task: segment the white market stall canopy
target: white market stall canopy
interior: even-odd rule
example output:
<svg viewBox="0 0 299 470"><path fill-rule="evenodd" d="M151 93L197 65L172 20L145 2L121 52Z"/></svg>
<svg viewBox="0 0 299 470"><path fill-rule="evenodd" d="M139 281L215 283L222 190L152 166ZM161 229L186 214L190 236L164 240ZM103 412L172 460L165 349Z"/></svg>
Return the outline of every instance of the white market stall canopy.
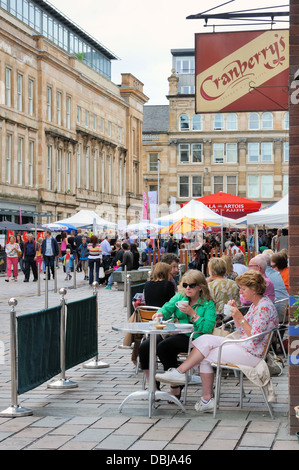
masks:
<svg viewBox="0 0 299 470"><path fill-rule="evenodd" d="M247 225L255 225L271 227L275 228L279 226L284 226L288 224L288 217L289 213L288 204L289 200L288 194L281 199L281 200L274 204L270 207L265 208L257 212L247 215Z"/></svg>
<svg viewBox="0 0 299 470"><path fill-rule="evenodd" d="M193 199L189 203L185 204L182 208L175 212L171 214L166 215L159 218L155 219L155 223L156 223L162 226L166 226L178 221L184 218L196 219L202 221L202 222L206 221L211 222L214 224L226 226L236 226L236 220L221 216L210 209L205 205L199 201Z"/></svg>
<svg viewBox="0 0 299 470"><path fill-rule="evenodd" d="M56 221L56 223L62 224L67 223L71 224L78 228L88 227L92 227L95 223L96 229L103 229L104 227L111 228L111 229L117 227L114 223L107 221L96 214L96 212L88 210L80 210L78 213L66 219Z"/></svg>

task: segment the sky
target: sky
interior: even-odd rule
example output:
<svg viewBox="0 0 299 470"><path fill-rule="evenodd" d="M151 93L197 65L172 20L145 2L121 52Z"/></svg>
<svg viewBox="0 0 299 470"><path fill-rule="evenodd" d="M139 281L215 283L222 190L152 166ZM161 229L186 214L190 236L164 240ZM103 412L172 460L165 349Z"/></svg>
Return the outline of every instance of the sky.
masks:
<svg viewBox="0 0 299 470"><path fill-rule="evenodd" d="M131 73L144 84L144 93L149 98L148 105L169 104L166 96L168 92L168 78L171 74L172 62L171 49L194 48L195 33L206 32L212 32L212 28L205 28L202 20L186 20L187 16L203 12L225 3L229 3L209 13L236 11L255 8L276 7L289 4L288 0L234 0L230 2L226 0L209 0L205 2L198 0L154 0L148 1L132 0L72 0L47 0L55 7L117 56L119 60L112 60L112 81L117 84L121 84L121 73ZM224 28L217 27L216 31L230 31L242 29L233 26ZM274 27L283 28L288 25L283 23L279 23ZM244 29L257 29L255 25ZM287 8L276 8L280 11ZM269 25L264 28L269 29Z"/></svg>

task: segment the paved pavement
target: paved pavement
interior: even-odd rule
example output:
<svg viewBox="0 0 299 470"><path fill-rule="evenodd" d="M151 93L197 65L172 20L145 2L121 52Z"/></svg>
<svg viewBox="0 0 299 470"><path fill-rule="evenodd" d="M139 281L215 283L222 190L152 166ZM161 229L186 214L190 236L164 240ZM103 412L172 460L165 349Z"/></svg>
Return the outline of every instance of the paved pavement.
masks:
<svg viewBox="0 0 299 470"><path fill-rule="evenodd" d="M101 285L98 290L99 308L99 359L110 365L106 369L87 369L79 365L67 371L67 377L78 384L77 388L66 390L48 389L46 383L20 396L19 404L34 411L32 416L13 418L0 417L0 450L88 450L95 449L109 451L134 451L146 450L155 453L162 451L190 452L196 450L246 450L299 450L299 442L295 436L290 436L288 430L288 370L285 366L282 376L273 378L278 401L274 406L275 420L270 418L258 389L246 380L245 385L246 397L243 410L237 407L239 390L236 379L231 375L223 382L221 407L215 420L211 414L199 415L193 408L201 393L200 386L188 386L188 396L185 414L176 406L163 401L157 403L149 419L147 401L128 402L120 413L118 408L124 398L130 393L142 387L142 373L135 374L135 368L131 360L131 350L118 348L122 343L123 335L112 330L112 324L120 324L126 320L126 310L123 306L123 292L115 290L106 290ZM39 311L45 307L44 285L41 296L37 296L37 283L23 283L23 274L19 275L18 282L4 282L4 277L0 277L0 354L4 346L4 364L0 364L0 412L11 404L9 344L9 311L8 300L14 296L18 299L17 314ZM78 272L76 289L72 288L72 281L64 281L63 271L58 269L58 288L68 286L66 298L72 300L88 297L93 291L83 279L83 274ZM49 307L59 305L60 295L53 291L53 281L49 282Z"/></svg>

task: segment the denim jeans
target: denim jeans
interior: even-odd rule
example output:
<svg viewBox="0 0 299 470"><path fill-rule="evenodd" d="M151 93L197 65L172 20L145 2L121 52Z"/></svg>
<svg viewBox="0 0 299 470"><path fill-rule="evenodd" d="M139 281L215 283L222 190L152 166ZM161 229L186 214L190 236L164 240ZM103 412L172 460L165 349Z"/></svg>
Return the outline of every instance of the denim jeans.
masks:
<svg viewBox="0 0 299 470"><path fill-rule="evenodd" d="M108 284L107 285L111 287L113 283L113 274L112 272L108 280ZM114 271L122 271L123 269L121 266Z"/></svg>
<svg viewBox="0 0 299 470"><path fill-rule="evenodd" d="M88 260L89 268L89 284L91 285L94 281L94 270L96 271L95 274L96 279L95 279L99 284L99 270L101 262L101 260L99 259L90 259Z"/></svg>

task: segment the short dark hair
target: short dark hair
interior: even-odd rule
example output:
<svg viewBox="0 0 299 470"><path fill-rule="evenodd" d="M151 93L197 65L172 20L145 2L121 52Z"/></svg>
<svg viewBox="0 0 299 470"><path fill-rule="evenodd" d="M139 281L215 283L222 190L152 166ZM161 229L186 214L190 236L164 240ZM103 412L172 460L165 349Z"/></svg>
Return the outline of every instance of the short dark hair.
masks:
<svg viewBox="0 0 299 470"><path fill-rule="evenodd" d="M130 247L129 246L125 241L122 245L122 247L125 251L126 250Z"/></svg>
<svg viewBox="0 0 299 470"><path fill-rule="evenodd" d="M166 253L162 255L161 261L169 264L170 264L174 261L178 263L180 262L179 258L173 253Z"/></svg>

